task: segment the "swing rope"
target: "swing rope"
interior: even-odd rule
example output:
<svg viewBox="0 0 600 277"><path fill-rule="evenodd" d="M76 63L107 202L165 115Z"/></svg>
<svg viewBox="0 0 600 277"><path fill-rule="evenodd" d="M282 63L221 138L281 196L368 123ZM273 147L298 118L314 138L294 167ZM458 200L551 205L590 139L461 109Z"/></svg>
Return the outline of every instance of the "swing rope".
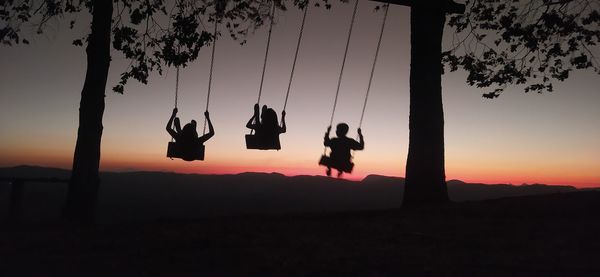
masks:
<svg viewBox="0 0 600 277"><path fill-rule="evenodd" d="M179 66L176 66L176 78L175 95L174 104L174 108L178 108L178 99L179 81Z"/></svg>
<svg viewBox="0 0 600 277"><path fill-rule="evenodd" d="M379 53L380 48L383 34L388 13L389 8L389 4L385 4L384 6L385 10L382 23L377 46L373 63L368 84L368 86L365 98L363 105L360 119L358 128L361 128L363 121L366 108L373 78Z"/></svg>
<svg viewBox="0 0 600 277"><path fill-rule="evenodd" d="M264 60L262 72L261 79L258 96L257 104L260 104L260 100L261 98L264 80L267 62L270 44L274 18L275 8L275 2L273 2L270 17L270 23L267 42Z"/></svg>
<svg viewBox="0 0 600 277"><path fill-rule="evenodd" d="M284 112L286 109L290 92L294 74L300 46L303 34L307 12L309 7L309 3L307 2L306 6L305 6L301 25L298 39L293 62L288 86L284 103L283 110Z"/></svg>
<svg viewBox="0 0 600 277"><path fill-rule="evenodd" d="M358 4L359 0L356 0L355 3L351 20L347 39L341 68L338 80L336 92L334 101L331 115L329 125L327 126L331 127L332 126L335 113L339 95L342 78L348 51L352 32L356 14L357 12ZM327 151L327 147L324 147L324 154L322 155L326 155Z"/></svg>
<svg viewBox="0 0 600 277"><path fill-rule="evenodd" d="M331 126L333 122L334 116L336 109L341 83L345 65L350 41L354 23L356 14L357 12L358 4L359 0L356 0L355 3L353 12L350 25L344 54L341 68L338 80L336 92L333 107L329 124L329 126Z"/></svg>
<svg viewBox="0 0 600 277"><path fill-rule="evenodd" d="M177 65L176 68L176 79L175 90L174 107L176 110L178 107L178 99L179 81L179 65ZM175 141L174 138L171 137L171 142L173 142Z"/></svg>
<svg viewBox="0 0 600 277"><path fill-rule="evenodd" d="M215 24L213 34L213 40L211 58L210 69L209 74L208 87L205 112L208 112L208 110L210 99L212 84L213 70L214 62L215 50L216 46L217 34L218 20L215 20ZM207 120L205 117L204 121L203 134L206 134Z"/></svg>

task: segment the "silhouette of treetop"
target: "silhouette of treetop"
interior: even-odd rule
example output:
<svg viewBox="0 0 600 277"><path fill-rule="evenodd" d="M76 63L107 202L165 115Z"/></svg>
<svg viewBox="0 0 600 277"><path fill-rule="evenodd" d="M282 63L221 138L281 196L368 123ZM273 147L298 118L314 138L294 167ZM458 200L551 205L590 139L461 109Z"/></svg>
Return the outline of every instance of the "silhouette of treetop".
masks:
<svg viewBox="0 0 600 277"><path fill-rule="evenodd" d="M228 30L230 36L244 44L248 35L269 20L272 1L255 1L247 0L237 1L217 0L209 1L187 0L174 1L158 0L132 1L114 1L114 11L112 19L112 46L131 61L129 68L121 74L120 82L112 88L116 92L123 93L125 84L132 78L146 84L150 73L156 71L161 75L165 66L185 66L198 57L200 49L215 39L212 34L212 26L216 22ZM61 1L57 0L29 1L6 0L0 4L0 27L0 43L10 46L21 43L28 44L27 33L22 31L32 25L36 34L42 34L53 18L62 18L69 21L69 26L72 30L76 25L76 13L87 12L93 14L92 5L93 0L81 0ZM83 46L88 37L73 40L75 46ZM281 10L287 10L284 1L275 1L276 7ZM295 0L291 3L303 9L307 2Z"/></svg>
<svg viewBox="0 0 600 277"><path fill-rule="evenodd" d="M452 72L460 68L468 72L467 83L482 88L494 88L491 92L485 93L483 97L492 98L498 97L509 84L526 84L525 92L534 91L539 93L553 91L553 81L564 81L574 69L591 69L600 74L600 65L596 56L600 53L598 46L600 42L600 2L596 0L530 0L526 1L484 0L477 0L468 2L466 14L452 16L448 24L455 28L456 32L452 40L452 48L444 53L443 60Z"/></svg>

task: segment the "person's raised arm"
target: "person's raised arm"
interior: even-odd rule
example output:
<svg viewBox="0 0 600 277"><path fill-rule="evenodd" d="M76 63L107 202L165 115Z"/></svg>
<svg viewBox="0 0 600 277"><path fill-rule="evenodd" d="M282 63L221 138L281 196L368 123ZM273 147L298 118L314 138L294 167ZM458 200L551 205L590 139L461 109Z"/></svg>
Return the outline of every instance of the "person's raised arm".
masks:
<svg viewBox="0 0 600 277"><path fill-rule="evenodd" d="M258 103L254 105L254 113L253 115L247 123L246 127L250 129L256 129L258 125L258 122L256 124L253 122L258 121L259 118L259 105Z"/></svg>
<svg viewBox="0 0 600 277"><path fill-rule="evenodd" d="M206 110L204 114L208 124L209 130L209 132L199 138L200 143L203 143L207 141L214 136L215 133L214 130L212 123L209 116L209 112L207 111Z"/></svg>
<svg viewBox="0 0 600 277"><path fill-rule="evenodd" d="M285 121L286 113L285 111L286 110L282 111L282 120L280 128L279 133L285 133L287 129L286 127L286 123Z"/></svg>
<svg viewBox="0 0 600 277"><path fill-rule="evenodd" d="M363 150L364 148L364 140L361 128L358 128L357 133L358 131L359 139L359 140L354 150Z"/></svg>
<svg viewBox="0 0 600 277"><path fill-rule="evenodd" d="M329 134L330 136L331 127L330 125L327 129L327 130L324 137L324 146L330 146L331 138L330 140Z"/></svg>
<svg viewBox="0 0 600 277"><path fill-rule="evenodd" d="M182 129L181 127L180 120L178 117L175 117L173 124L174 124L174 128L177 133L181 133Z"/></svg>
<svg viewBox="0 0 600 277"><path fill-rule="evenodd" d="M166 126L166 130L174 139L177 135L177 133L172 127L173 122L178 111L178 109L176 108L174 108L171 116Z"/></svg>

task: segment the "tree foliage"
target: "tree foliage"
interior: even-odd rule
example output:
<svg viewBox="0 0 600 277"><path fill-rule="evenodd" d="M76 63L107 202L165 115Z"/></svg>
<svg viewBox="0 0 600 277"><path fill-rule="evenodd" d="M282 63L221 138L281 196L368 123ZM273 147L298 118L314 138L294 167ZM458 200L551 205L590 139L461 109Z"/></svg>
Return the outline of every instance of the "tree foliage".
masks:
<svg viewBox="0 0 600 277"><path fill-rule="evenodd" d="M214 25L218 22L220 30L226 29L230 36L244 44L247 36L269 20L272 5L281 10L286 10L289 4L302 8L307 4L307 0L295 0L286 2L282 0L273 1L269 0L256 1L248 0L180 0L176 1L160 0L112 0L114 7L112 22L112 47L131 61L128 69L122 73L119 83L112 88L116 92L123 93L125 84L131 79L146 83L151 72L156 71L161 75L165 66L185 66L197 58L200 50L215 39L213 35ZM69 27L73 29L77 22L77 14L81 12L93 13L91 0L4 0L0 5L0 43L8 46L23 43L29 43L29 36L34 35L23 31L27 29L34 29L36 34L43 33L51 19L61 19L69 22ZM75 46L83 46L87 38L73 40ZM217 37L223 33L218 32Z"/></svg>
<svg viewBox="0 0 600 277"><path fill-rule="evenodd" d="M600 64L598 60L600 37L600 1L596 0L471 0L467 5L467 13L454 16L449 20L449 25L456 29L450 50L443 53L444 64L452 71L462 68L468 72L467 83L482 88L494 89L482 96L489 98L498 97L509 84L525 85L525 92L533 91L541 93L553 91L553 82L566 80L574 69L591 69L600 74Z"/></svg>
<svg viewBox="0 0 600 277"><path fill-rule="evenodd" d="M591 69L600 74L600 64L598 60L600 37L600 1L594 0L469 0L466 14L453 16L448 23L455 31L450 50L443 53L443 62L452 71L463 69L468 72L467 83L478 87L493 89L483 97L497 98L509 84L525 85L525 92L533 91L538 92L553 91L553 82L566 80L574 69ZM161 74L165 66L185 66L196 59L200 50L214 39L212 29L216 22L225 27L232 38L237 39L243 44L248 35L269 20L269 11L273 2L269 0L180 0L176 1L158 0L113 0L115 11L113 15L113 47L131 61L129 68L121 74L121 81L112 89L123 94L124 86L131 78L146 84L151 72L156 71ZM21 30L26 27L36 34L42 34L52 18L69 19L69 27L73 28L77 22L75 14L86 11L91 13L91 0L5 0L0 3L0 44L11 45L29 42L29 36ZM308 0L276 0L274 4L281 10L286 10L286 4L304 8ZM314 1L315 6L332 7L329 0ZM73 40L74 45L83 46L86 38Z"/></svg>

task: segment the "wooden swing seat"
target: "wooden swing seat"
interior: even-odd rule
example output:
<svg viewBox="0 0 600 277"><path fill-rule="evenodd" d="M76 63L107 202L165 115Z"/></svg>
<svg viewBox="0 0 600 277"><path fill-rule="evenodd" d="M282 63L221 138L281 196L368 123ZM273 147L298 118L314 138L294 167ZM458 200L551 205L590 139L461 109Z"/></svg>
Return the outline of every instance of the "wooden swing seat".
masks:
<svg viewBox="0 0 600 277"><path fill-rule="evenodd" d="M195 144L194 148L189 151L185 151L180 145L175 142L168 142L167 157L170 158L178 158L182 159L186 161L191 161L198 160L203 161L205 154L205 146L200 143Z"/></svg>
<svg viewBox="0 0 600 277"><path fill-rule="evenodd" d="M254 134L246 134L245 138L246 144L246 148L248 149L265 150L280 150L281 148L279 137L280 136L276 135L274 140L265 140L261 137Z"/></svg>
<svg viewBox="0 0 600 277"><path fill-rule="evenodd" d="M352 173L353 168L355 164L349 161L345 163L341 163L336 161L328 156L324 155L322 155L319 161L319 165L322 165L331 168L333 168L339 171L347 173Z"/></svg>

